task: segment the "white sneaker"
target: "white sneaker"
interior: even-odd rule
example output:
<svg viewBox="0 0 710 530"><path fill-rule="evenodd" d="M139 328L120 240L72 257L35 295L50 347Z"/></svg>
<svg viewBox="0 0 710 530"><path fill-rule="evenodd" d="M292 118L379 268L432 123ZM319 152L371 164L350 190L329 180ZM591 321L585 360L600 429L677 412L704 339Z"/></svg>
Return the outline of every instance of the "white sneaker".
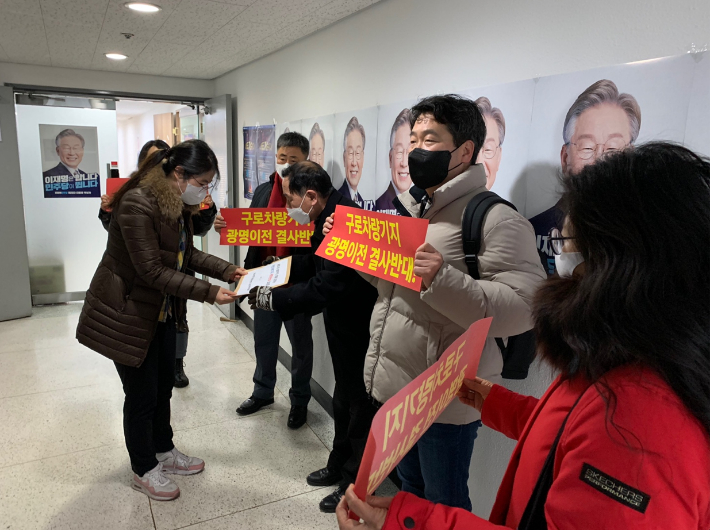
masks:
<svg viewBox="0 0 710 530"><path fill-rule="evenodd" d="M165 475L162 463L159 463L156 467L146 473L141 477L134 473L132 487L136 490L142 492L152 499L160 501L167 501L177 499L180 495L180 491L177 485Z"/></svg>
<svg viewBox="0 0 710 530"><path fill-rule="evenodd" d="M167 474L188 475L198 474L204 470L205 464L203 460L195 457L190 457L184 454L175 448L171 452L155 454L157 458L163 467L163 472Z"/></svg>

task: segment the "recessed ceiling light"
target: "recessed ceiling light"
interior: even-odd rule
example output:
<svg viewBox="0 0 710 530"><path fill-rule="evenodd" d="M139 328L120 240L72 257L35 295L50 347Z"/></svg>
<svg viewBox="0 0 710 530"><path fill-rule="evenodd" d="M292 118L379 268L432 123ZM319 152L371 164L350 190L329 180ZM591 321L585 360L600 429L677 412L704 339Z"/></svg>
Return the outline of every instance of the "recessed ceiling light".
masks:
<svg viewBox="0 0 710 530"><path fill-rule="evenodd" d="M105 56L110 59L117 60L124 60L128 57L126 55L118 53L106 53Z"/></svg>
<svg viewBox="0 0 710 530"><path fill-rule="evenodd" d="M124 5L132 10L141 12L146 13L152 13L160 11L162 9L158 6L153 4L148 3L134 2L131 2Z"/></svg>

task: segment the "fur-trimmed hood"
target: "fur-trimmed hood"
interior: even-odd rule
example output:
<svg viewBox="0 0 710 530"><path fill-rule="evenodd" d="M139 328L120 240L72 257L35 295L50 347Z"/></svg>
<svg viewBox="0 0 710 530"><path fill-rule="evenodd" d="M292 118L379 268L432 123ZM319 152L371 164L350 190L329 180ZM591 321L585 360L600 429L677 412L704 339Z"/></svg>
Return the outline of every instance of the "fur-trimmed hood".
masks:
<svg viewBox="0 0 710 530"><path fill-rule="evenodd" d="M163 167L157 166L147 173L138 186L138 187L147 189L156 197L159 209L162 215L167 219L174 221L183 215L183 211L188 211L192 216L199 212L199 205L186 205L176 193L171 181L171 178L166 176L162 168Z"/></svg>

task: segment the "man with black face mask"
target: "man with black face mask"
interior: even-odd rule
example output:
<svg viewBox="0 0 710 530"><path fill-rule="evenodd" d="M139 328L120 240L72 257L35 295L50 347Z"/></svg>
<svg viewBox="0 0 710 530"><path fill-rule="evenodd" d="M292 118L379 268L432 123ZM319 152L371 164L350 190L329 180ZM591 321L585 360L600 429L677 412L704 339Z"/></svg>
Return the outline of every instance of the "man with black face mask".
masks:
<svg viewBox="0 0 710 530"><path fill-rule="evenodd" d="M474 164L486 136L485 122L476 104L469 99L454 95L427 97L413 107L409 154L409 171L414 186L393 201L401 215L429 219L426 242L419 247L415 256L414 273L422 278L422 292L416 292L384 280L371 278L379 293L371 321L371 337L364 370L365 386L374 399L382 404L435 362L447 348L474 322L485 317L494 317L479 365L478 376L500 383L503 360L495 339L520 334L532 328L530 305L535 290L545 275L537 253L532 226L524 217L506 205L498 204L491 208L484 221L482 246L478 255L480 280L470 277L464 258L461 227L464 210L473 196L486 191L486 175L482 164ZM406 456L397 468L404 490L434 502L471 510L467 484L472 450L480 422L480 413L455 399Z"/></svg>

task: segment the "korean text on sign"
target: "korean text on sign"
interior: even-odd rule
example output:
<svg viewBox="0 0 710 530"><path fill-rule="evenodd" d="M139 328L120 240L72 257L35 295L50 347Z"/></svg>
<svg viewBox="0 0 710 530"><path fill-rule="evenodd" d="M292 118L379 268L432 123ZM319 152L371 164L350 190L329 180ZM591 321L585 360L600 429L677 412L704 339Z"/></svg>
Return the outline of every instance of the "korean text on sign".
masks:
<svg viewBox="0 0 710 530"><path fill-rule="evenodd" d="M336 206L336 220L333 230L327 235L317 251L317 255L349 267L418 291L421 287L421 278L413 275L415 250L425 241L428 220L403 217L377 213L344 206Z"/></svg>
<svg viewBox="0 0 710 530"><path fill-rule="evenodd" d="M232 209L221 209L220 212L228 225L221 230L220 244L225 245L288 247L309 247L314 228L313 223L306 225L299 225L288 216L285 208L234 208Z"/></svg>
<svg viewBox="0 0 710 530"><path fill-rule="evenodd" d="M366 447L355 485L355 492L361 499L374 492L377 488L452 401L465 379L473 379L476 375L481 355L492 319L488 318L476 322L443 353L439 360L388 400L380 409L373 420Z"/></svg>

